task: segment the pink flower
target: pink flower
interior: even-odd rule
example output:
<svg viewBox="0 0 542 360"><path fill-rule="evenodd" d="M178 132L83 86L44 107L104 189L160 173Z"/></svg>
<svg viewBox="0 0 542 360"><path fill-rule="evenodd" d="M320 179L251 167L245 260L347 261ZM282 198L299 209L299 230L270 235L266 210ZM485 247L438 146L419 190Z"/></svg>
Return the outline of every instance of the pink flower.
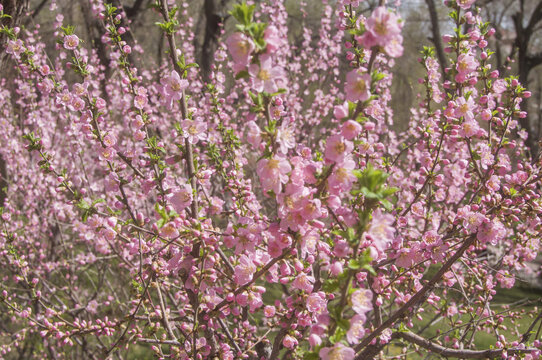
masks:
<svg viewBox="0 0 542 360"><path fill-rule="evenodd" d="M267 317L273 317L275 315L276 311L275 306L269 305L264 307L264 316Z"/></svg>
<svg viewBox="0 0 542 360"><path fill-rule="evenodd" d="M277 83L283 81L284 75L284 71L279 67L273 67L271 57L267 55L260 56L260 65L256 64L251 64L248 71L252 79L252 87L255 91L260 92L264 91L268 93L273 93L277 92L279 88Z"/></svg>
<svg viewBox="0 0 542 360"><path fill-rule="evenodd" d="M18 39L16 40L9 40L7 43L6 53L14 55L15 57L19 57L20 55L24 50L24 46L22 40Z"/></svg>
<svg viewBox="0 0 542 360"><path fill-rule="evenodd" d="M373 218L369 229L364 235L369 238L373 241L373 245L380 251L384 251L393 240L395 236L395 230L392 226L394 222L394 217L391 215L382 213L380 209L378 209L373 212Z"/></svg>
<svg viewBox="0 0 542 360"><path fill-rule="evenodd" d="M372 299L373 296L371 291L367 289L358 289L352 293L351 298L352 304L352 308L357 314L361 315L365 315L369 311L373 310Z"/></svg>
<svg viewBox="0 0 542 360"><path fill-rule="evenodd" d="M478 230L477 239L483 243L489 242L490 244L495 245L506 236L506 229L502 223L497 219L493 219L492 221L484 223Z"/></svg>
<svg viewBox="0 0 542 360"><path fill-rule="evenodd" d="M267 53L271 53L275 51L280 48L283 44L284 42L280 35L279 31L275 26L271 25L269 26L268 26L264 32L264 40L266 41L267 45Z"/></svg>
<svg viewBox="0 0 542 360"><path fill-rule="evenodd" d="M289 349L293 349L298 343L297 339L296 339L290 335L286 335L284 338L282 344L283 342L284 347L288 348Z"/></svg>
<svg viewBox="0 0 542 360"><path fill-rule="evenodd" d="M256 271L256 267L250 258L246 255L242 255L239 260L239 264L235 268L234 277L235 275L235 282L239 285L244 285L251 281L253 277L253 275Z"/></svg>
<svg viewBox="0 0 542 360"><path fill-rule="evenodd" d="M339 120L348 116L349 112L348 102L345 101L343 104L334 106L334 110L333 114L335 118Z"/></svg>
<svg viewBox="0 0 542 360"><path fill-rule="evenodd" d="M456 0L458 6L463 9L465 10L469 9L476 0Z"/></svg>
<svg viewBox="0 0 542 360"><path fill-rule="evenodd" d="M181 100L182 95L182 91L187 88L189 83L186 79L182 79L174 69L169 76L161 79L162 88L162 92L169 107L171 107L173 101Z"/></svg>
<svg viewBox="0 0 542 360"><path fill-rule="evenodd" d="M275 155L269 159L261 159L257 164L257 171L262 187L265 192L269 191L273 191L278 195L281 191L281 184L288 182L288 174L291 170L291 166L286 159Z"/></svg>
<svg viewBox="0 0 542 360"><path fill-rule="evenodd" d="M258 148L261 142L261 133L260 129L257 124L253 121L248 121L250 122L246 123L247 131L246 139L248 143L252 145L254 148Z"/></svg>
<svg viewBox="0 0 542 360"><path fill-rule="evenodd" d="M252 51L254 50L254 44L252 40L242 33L236 32L228 37L226 41L226 45L234 61L237 65L246 66L249 64Z"/></svg>
<svg viewBox="0 0 542 360"><path fill-rule="evenodd" d="M471 95L467 100L463 97L459 97L455 102L456 106L454 113L455 116L459 118L460 117L464 117L465 120L468 121L474 120L473 110L475 106L475 104Z"/></svg>
<svg viewBox="0 0 542 360"><path fill-rule="evenodd" d="M366 321L366 316L357 314L351 318L350 323L350 327L347 333L347 340L350 344L354 344L358 342L364 336L365 332L364 325Z"/></svg>
<svg viewBox="0 0 542 360"><path fill-rule="evenodd" d="M188 142L192 144L197 144L201 140L206 140L207 125L199 118L194 119L196 120L185 119L181 122L181 126L183 133L184 138L188 139Z"/></svg>
<svg viewBox="0 0 542 360"><path fill-rule="evenodd" d="M351 189L353 184L357 179L352 170L354 170L356 166L355 161L350 157L352 156L347 156L343 162L339 165L335 166L332 173L328 179L328 185L330 189L334 194L338 195L342 192L347 192Z"/></svg>
<svg viewBox="0 0 542 360"><path fill-rule="evenodd" d="M341 342L337 342L334 347L325 347L320 350L319 355L322 360L353 360L355 356L355 352L354 349L344 346Z"/></svg>
<svg viewBox="0 0 542 360"><path fill-rule="evenodd" d="M167 239L173 239L179 236L179 233L174 222L169 222L163 226L159 231L160 235L161 236Z"/></svg>
<svg viewBox="0 0 542 360"><path fill-rule="evenodd" d="M394 13L390 11L384 6L380 6L375 9L371 16L367 19L365 24L367 31L371 32L376 40L377 44L383 46L392 39L401 33L401 26L400 18Z"/></svg>
<svg viewBox="0 0 542 360"><path fill-rule="evenodd" d="M173 193L169 194L167 198L177 213L181 213L184 209L192 203L193 196L192 189L190 184L185 184L179 188L175 191Z"/></svg>
<svg viewBox="0 0 542 360"><path fill-rule="evenodd" d="M277 129L277 133L276 140L279 145L279 149L282 154L286 155L288 152L288 150L295 147L296 143L295 135L293 127L286 123L287 122L282 122L281 126Z"/></svg>
<svg viewBox="0 0 542 360"><path fill-rule="evenodd" d="M305 273L300 273L294 280L291 285L293 288L301 290L309 293L312 291L315 278L311 276L306 275Z"/></svg>
<svg viewBox="0 0 542 360"><path fill-rule="evenodd" d="M370 91L371 85L371 78L369 74L365 73L361 73L358 69L354 69L346 75L346 86L345 84L346 100L354 102L361 101L365 101L369 99L371 95Z"/></svg>
<svg viewBox="0 0 542 360"><path fill-rule="evenodd" d="M318 315L326 310L327 302L325 293L321 291L310 294L307 298L306 303L307 310L314 315Z"/></svg>
<svg viewBox="0 0 542 360"><path fill-rule="evenodd" d="M70 50L76 50L79 44L79 38L75 35L66 35L65 37L64 35L64 40L63 45L65 49Z"/></svg>
<svg viewBox="0 0 542 360"><path fill-rule="evenodd" d="M473 55L462 53L464 54L460 54L457 60L456 69L458 73L456 76L456 81L461 82L461 83L466 81L468 75L472 72L476 70L478 63Z"/></svg>
<svg viewBox="0 0 542 360"><path fill-rule="evenodd" d="M340 135L334 135L329 137L326 144L325 153L325 158L330 161L339 163L343 161L347 155L351 153L353 149L353 145L352 142L346 140Z"/></svg>
<svg viewBox="0 0 542 360"><path fill-rule="evenodd" d="M341 130L341 135L348 140L352 140L354 138L358 136L358 135L362 130L362 125L357 122L352 120L348 120L342 125Z"/></svg>

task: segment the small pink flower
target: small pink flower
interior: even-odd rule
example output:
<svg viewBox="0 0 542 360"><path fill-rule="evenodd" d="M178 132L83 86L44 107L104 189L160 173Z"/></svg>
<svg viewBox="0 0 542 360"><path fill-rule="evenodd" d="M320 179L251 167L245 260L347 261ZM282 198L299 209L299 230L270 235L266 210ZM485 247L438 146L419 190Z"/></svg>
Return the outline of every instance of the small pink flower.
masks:
<svg viewBox="0 0 542 360"><path fill-rule="evenodd" d="M346 86L345 84L346 100L354 102L361 101L365 101L369 99L371 95L370 91L371 89L371 78L369 74L365 73L361 73L358 69L354 69L346 75Z"/></svg>
<svg viewBox="0 0 542 360"><path fill-rule="evenodd" d="M261 142L261 133L260 129L257 124L253 121L248 121L250 122L246 123L247 131L246 138L248 143L252 145L254 148L258 148Z"/></svg>
<svg viewBox="0 0 542 360"><path fill-rule="evenodd" d="M76 50L79 44L79 38L75 35L66 35L65 37L64 35L64 40L63 45L65 49L70 50Z"/></svg>
<svg viewBox="0 0 542 360"><path fill-rule="evenodd" d="M347 192L351 189L353 184L357 179L353 172L356 166L355 162L351 156L347 156L343 162L339 165L335 166L332 173L328 179L328 185L330 189L334 194L338 195L342 192Z"/></svg>
<svg viewBox="0 0 542 360"><path fill-rule="evenodd" d="M287 349L292 349L297 346L298 342L297 339L296 339L290 335L286 335L284 338L282 344L283 342L284 347L289 348Z"/></svg>
<svg viewBox="0 0 542 360"><path fill-rule="evenodd" d="M182 91L187 88L189 84L187 80L181 78L177 72L174 70L166 77L161 79L162 88L161 89L163 94L165 98L166 104L170 107L172 106L172 102L175 101L180 100L182 96Z"/></svg>
<svg viewBox="0 0 542 360"><path fill-rule="evenodd" d="M291 285L293 288L301 290L307 292L311 292L313 288L313 284L315 280L315 278L311 276L306 275L305 273L300 273L294 280Z"/></svg>
<svg viewBox="0 0 542 360"><path fill-rule="evenodd" d="M268 26L264 32L264 40L266 41L267 45L267 53L271 53L275 51L280 48L283 44L284 42L280 35L279 31L275 26L271 25L269 26Z"/></svg>
<svg viewBox="0 0 542 360"><path fill-rule="evenodd" d="M244 285L251 281L253 277L253 275L256 271L256 267L250 258L246 255L242 255L239 260L239 264L234 268L235 282L239 285Z"/></svg>
<svg viewBox="0 0 542 360"><path fill-rule="evenodd" d="M174 222L169 222L166 224L161 228L160 227L159 235L167 239L173 239L179 236L179 233Z"/></svg>
<svg viewBox="0 0 542 360"><path fill-rule="evenodd" d="M476 0L456 0L458 6L463 9L465 10L469 9Z"/></svg>
<svg viewBox="0 0 542 360"><path fill-rule="evenodd" d="M341 135L348 140L352 140L353 138L357 137L362 130L362 126L358 122L351 120L347 120L342 126L341 131Z"/></svg>
<svg viewBox="0 0 542 360"><path fill-rule="evenodd" d="M193 144L197 144L201 140L205 140L206 138L207 126L199 117L194 120L186 119L181 122L181 127L183 131L183 136L187 139L189 143Z"/></svg>
<svg viewBox="0 0 542 360"><path fill-rule="evenodd" d="M358 289L351 294L352 307L355 312L360 315L365 315L369 311L373 310L372 299L373 296L371 291L367 289Z"/></svg>
<svg viewBox="0 0 542 360"><path fill-rule="evenodd" d="M260 92L264 91L268 93L273 93L277 92L279 88L278 83L284 80L284 71L279 67L273 67L271 57L267 55L260 56L260 65L256 64L251 64L248 71L252 80L252 87L255 91Z"/></svg>
<svg viewBox="0 0 542 360"><path fill-rule="evenodd" d="M288 174L291 170L291 166L285 158L275 156L268 159L261 159L257 164L257 171L262 187L265 192L273 190L276 194L280 194L282 184L288 181Z"/></svg>
<svg viewBox="0 0 542 360"><path fill-rule="evenodd" d="M181 212L188 206L192 203L193 196L192 191L191 185L185 184L172 193L168 195L168 199L177 213Z"/></svg>
<svg viewBox="0 0 542 360"><path fill-rule="evenodd" d="M334 110L333 114L335 118L339 120L344 118L348 116L349 115L349 111L348 102L345 101L343 104L334 106Z"/></svg>
<svg viewBox="0 0 542 360"><path fill-rule="evenodd" d="M326 311L327 302L325 293L321 291L317 292L309 295L306 301L306 306L308 311L314 315L318 315L323 312Z"/></svg>
<svg viewBox="0 0 542 360"><path fill-rule="evenodd" d="M275 307L271 305L264 307L264 316L267 317L273 317L275 315L276 311Z"/></svg>
<svg viewBox="0 0 542 360"><path fill-rule="evenodd" d="M341 342L337 342L334 347L325 347L320 350L319 355L322 360L353 360L355 356L355 352L354 349L344 346Z"/></svg>
<svg viewBox="0 0 542 360"><path fill-rule="evenodd" d="M22 41L23 40L18 39L16 40L9 40L7 43L6 53L11 54L18 58L23 51L24 51L24 45Z"/></svg>
<svg viewBox="0 0 542 360"><path fill-rule="evenodd" d="M347 340L350 344L354 344L358 343L360 339L364 336L365 330L364 325L366 321L366 316L357 314L350 319L350 327L347 333Z"/></svg>
<svg viewBox="0 0 542 360"><path fill-rule="evenodd" d="M373 218L370 226L368 230L365 235L373 241L373 245L380 251L384 251L393 240L395 236L395 230L392 226L394 222L394 218L393 215L387 214L382 213L380 209L378 209L373 212Z"/></svg>
<svg viewBox="0 0 542 360"><path fill-rule="evenodd" d="M332 162L340 163L345 159L347 155L351 153L353 149L353 145L351 141L346 140L340 135L334 135L329 137L326 144L325 153L325 158Z"/></svg>
<svg viewBox="0 0 542 360"><path fill-rule="evenodd" d="M245 66L249 65L251 54L255 47L253 41L248 37L242 33L236 32L228 37L226 41L226 45L232 57L234 62L239 65Z"/></svg>
<svg viewBox="0 0 542 360"><path fill-rule="evenodd" d="M390 11L384 6L381 6L376 8L367 20L365 25L368 31L370 31L376 40L377 44L384 45L396 36L401 34L401 26L400 18L394 13Z"/></svg>

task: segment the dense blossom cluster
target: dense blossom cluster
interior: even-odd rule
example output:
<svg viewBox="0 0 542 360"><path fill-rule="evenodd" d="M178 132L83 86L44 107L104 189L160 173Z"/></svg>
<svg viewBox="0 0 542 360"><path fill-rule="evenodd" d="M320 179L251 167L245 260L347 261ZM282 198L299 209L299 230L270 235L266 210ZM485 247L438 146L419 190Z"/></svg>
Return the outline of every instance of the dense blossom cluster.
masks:
<svg viewBox="0 0 542 360"><path fill-rule="evenodd" d="M487 40L495 31L481 19L470 0L447 1L455 32L444 37L451 66L441 70L431 48L424 48L419 65L425 69L419 107L412 110L407 132L395 132L390 90L394 59L402 56L402 20L393 6L384 3L361 16L364 1L323 2L319 34L305 27L300 47L288 40L287 14L283 0L236 4L230 12L237 25L232 33L224 33L209 80L202 79L194 61L192 24L185 7L171 7L171 1L153 1L157 25L163 30L169 61L152 69L136 66L144 51L135 43L128 44L125 13L101 0L90 0L93 16L103 24L102 42L107 49L109 70L100 65L99 54L57 15L54 27L58 42L55 56L46 53L39 29L2 28L14 75L0 81L0 157L5 166L6 187L1 190L0 282L0 349L2 356L17 352L26 358L108 358L158 357L180 359L373 359L394 343L397 358L405 358L408 351L444 353L451 357L481 356L472 341L478 332L488 332L494 341L489 357L537 359L542 354L540 338L528 332L509 339L502 335L505 317L513 322L520 310L492 306L497 289L514 287L515 278L539 252L542 217L540 161L530 157L524 145L525 131L519 128L520 103L530 95L514 77L504 78L492 66ZM441 322L439 331L428 341L416 324Z"/></svg>

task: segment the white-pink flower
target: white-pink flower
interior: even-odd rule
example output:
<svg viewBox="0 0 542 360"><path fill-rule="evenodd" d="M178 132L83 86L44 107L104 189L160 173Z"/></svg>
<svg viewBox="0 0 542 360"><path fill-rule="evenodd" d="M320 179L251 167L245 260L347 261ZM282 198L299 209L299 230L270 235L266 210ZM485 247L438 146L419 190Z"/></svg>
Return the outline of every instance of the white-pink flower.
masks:
<svg viewBox="0 0 542 360"><path fill-rule="evenodd" d="M175 191L168 195L168 200L171 204L177 213L179 213L192 203L193 195L191 185L187 184L184 184Z"/></svg>
<svg viewBox="0 0 542 360"><path fill-rule="evenodd" d="M358 69L354 69L346 75L346 83L345 87L346 99L353 102L362 101L368 100L371 95L370 91L371 85L371 78L369 74L365 73L361 73Z"/></svg>
<svg viewBox="0 0 542 360"><path fill-rule="evenodd" d="M360 315L365 315L369 311L373 310L372 299L373 296L371 291L367 289L358 289L351 294L352 307L355 312Z"/></svg>
<svg viewBox="0 0 542 360"><path fill-rule="evenodd" d="M251 64L248 71L252 80L252 87L255 91L260 92L264 91L268 93L274 93L278 91L279 87L278 83L284 80L284 73L283 69L277 66L273 67L271 56L266 55L260 56L260 64Z"/></svg>
<svg viewBox="0 0 542 360"><path fill-rule="evenodd" d="M319 355L322 360L353 360L355 356L355 352L352 348L344 346L341 342L337 342L334 347L325 347L320 350Z"/></svg>
<svg viewBox="0 0 542 360"><path fill-rule="evenodd" d="M251 54L255 47L253 41L248 37L242 33L236 32L228 37L226 41L226 45L236 65L247 66L249 63Z"/></svg>
<svg viewBox="0 0 542 360"><path fill-rule="evenodd" d="M262 187L265 192L273 190L278 195L281 191L281 187L283 183L287 183L288 179L288 174L291 170L291 165L286 159L275 155L269 159L261 159L257 164L257 171Z"/></svg>
<svg viewBox="0 0 542 360"><path fill-rule="evenodd" d="M193 144L197 144L201 140L206 140L206 135L207 127L205 123L199 117L194 120L186 119L181 122L181 127L183 131L183 136L187 139L189 143Z"/></svg>
<svg viewBox="0 0 542 360"><path fill-rule="evenodd" d="M239 260L239 264L235 267L234 271L235 281L238 285L244 285L251 281L253 277L253 275L256 271L256 267L250 258L246 255L242 255Z"/></svg>

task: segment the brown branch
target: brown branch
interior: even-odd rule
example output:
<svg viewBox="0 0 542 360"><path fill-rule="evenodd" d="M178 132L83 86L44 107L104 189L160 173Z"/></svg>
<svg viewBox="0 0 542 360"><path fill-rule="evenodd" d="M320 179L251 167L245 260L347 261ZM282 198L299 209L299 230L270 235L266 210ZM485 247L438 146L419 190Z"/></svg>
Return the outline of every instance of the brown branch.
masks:
<svg viewBox="0 0 542 360"><path fill-rule="evenodd" d="M452 357L464 359L490 359L501 358L504 351L506 351L508 355L515 354L523 354L533 352L539 349L529 348L522 349L518 348L500 349L476 350L453 349L445 347L424 338L412 332L396 332L393 337L400 338L417 345L443 357Z"/></svg>
<svg viewBox="0 0 542 360"><path fill-rule="evenodd" d="M427 294L450 268L464 253L474 242L476 239L476 234L472 234L466 239L457 251L423 287L422 289L412 296L410 300L406 303L375 330L366 337L355 349L356 353L360 352L385 330L389 328L399 319L412 307L416 305L424 299ZM368 359L367 355L365 351L356 357L357 360Z"/></svg>

